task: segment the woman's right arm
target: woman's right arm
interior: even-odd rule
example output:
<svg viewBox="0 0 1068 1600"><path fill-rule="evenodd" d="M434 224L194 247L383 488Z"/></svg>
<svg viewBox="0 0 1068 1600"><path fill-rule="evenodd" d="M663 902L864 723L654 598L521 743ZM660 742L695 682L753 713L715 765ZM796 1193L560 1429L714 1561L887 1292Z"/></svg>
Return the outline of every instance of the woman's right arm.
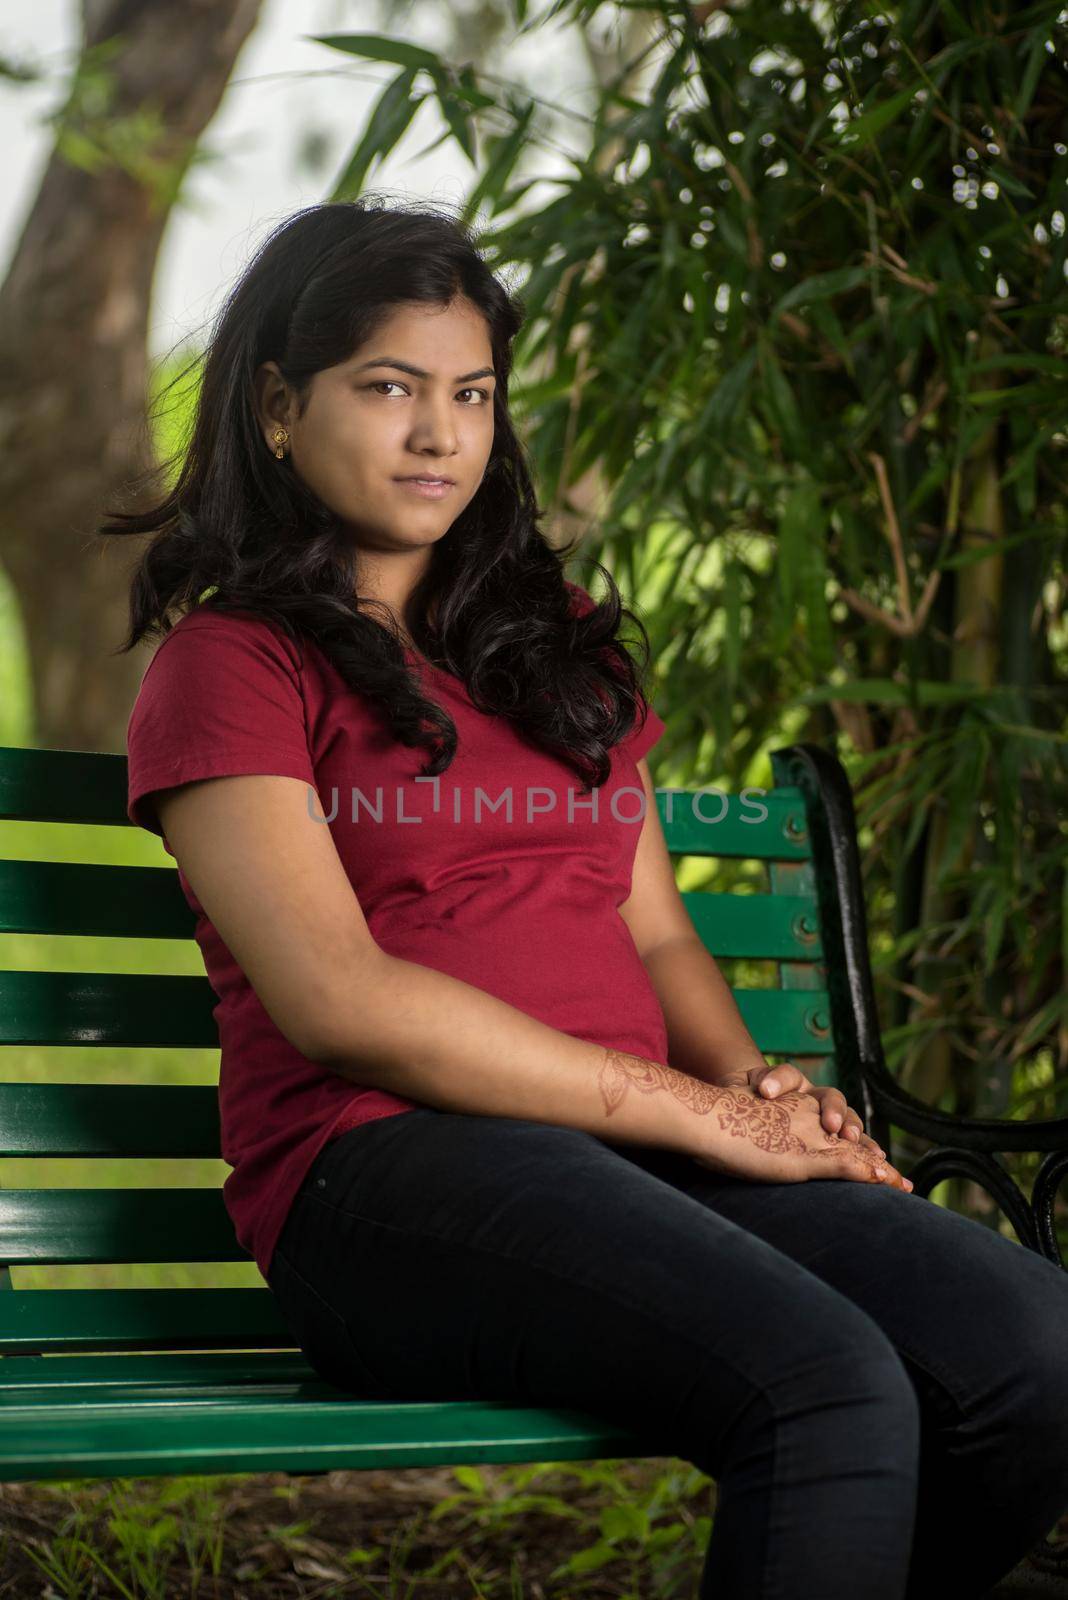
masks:
<svg viewBox="0 0 1068 1600"><path fill-rule="evenodd" d="M327 826L309 813L309 786L302 779L267 774L214 777L154 793L162 830L195 895L277 1027L304 1056L361 1085L381 1088L442 1110L530 1119L578 1129L611 1141L657 1145L700 1157L725 1170L767 1181L801 1181L808 1176L844 1176L872 1182L872 1159L819 1126L819 1106L812 1096L783 1096L773 1103L742 1089L717 1087L667 1066L564 1034L463 980L384 952L372 935Z"/></svg>

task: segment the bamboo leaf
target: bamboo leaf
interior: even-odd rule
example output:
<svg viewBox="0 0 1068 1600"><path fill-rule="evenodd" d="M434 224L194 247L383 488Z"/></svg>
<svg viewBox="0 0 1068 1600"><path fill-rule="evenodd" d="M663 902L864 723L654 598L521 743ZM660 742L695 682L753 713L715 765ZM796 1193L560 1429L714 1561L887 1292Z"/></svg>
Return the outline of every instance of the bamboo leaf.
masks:
<svg viewBox="0 0 1068 1600"><path fill-rule="evenodd" d="M1045 531L1029 528L1020 533L989 539L948 555L934 564L938 570L943 570L963 568L983 561L993 555L1024 544L1029 544L1044 538L1059 541L1063 536L1057 528L1051 528Z"/></svg>
<svg viewBox="0 0 1068 1600"><path fill-rule="evenodd" d="M908 703L908 694L905 685L890 679L865 679L814 687L803 691L796 699L805 705L825 703L833 699L852 703L877 704L888 706L900 706Z"/></svg>
<svg viewBox="0 0 1068 1600"><path fill-rule="evenodd" d="M989 748L989 736L982 724L965 723L956 744L954 763L946 793L948 820L944 848L941 859L936 863L936 883L943 885L958 863L969 837L977 826L978 804L984 784Z"/></svg>
<svg viewBox="0 0 1068 1600"><path fill-rule="evenodd" d="M774 432L776 424L789 453L796 458L804 458L806 451L807 439L803 428L796 398L783 372L770 342L761 336L760 365L764 391L767 399L769 416Z"/></svg>
<svg viewBox="0 0 1068 1600"><path fill-rule="evenodd" d="M776 565L778 630L781 637L786 638L794 625L796 608L804 591L806 569L810 562L809 549L812 541L820 538L820 492L818 486L806 481L790 490L785 498L779 521Z"/></svg>
<svg viewBox="0 0 1068 1600"><path fill-rule="evenodd" d="M823 677L833 668L836 658L833 629L827 597L828 569L827 543L828 527L827 511L817 490L807 510L808 520L803 552L801 592L805 610L811 671L818 677Z"/></svg>
<svg viewBox="0 0 1068 1600"><path fill-rule="evenodd" d="M847 122L838 137L838 143L849 148L851 155L858 148L865 146L876 136L892 124L914 98L916 86L910 86L864 112L860 116Z"/></svg>
<svg viewBox="0 0 1068 1600"><path fill-rule="evenodd" d="M360 194L370 167L390 153L405 131L424 96L412 97L410 92L415 74L414 69L407 69L388 84L373 108L366 128L335 185L330 198L334 201L354 199Z"/></svg>
<svg viewBox="0 0 1068 1600"><path fill-rule="evenodd" d="M1032 102L1046 57L1046 40L1039 34L1031 43L1024 74L1013 110L1016 121L1021 122Z"/></svg>
<svg viewBox="0 0 1068 1600"><path fill-rule="evenodd" d="M987 168L986 177L995 182L1008 194L1027 199L1034 200L1034 191L1005 167L999 164L991 163Z"/></svg>
<svg viewBox="0 0 1068 1600"><path fill-rule="evenodd" d="M368 34L329 34L304 37L312 42L319 42L331 48L369 60L380 60L399 65L414 72L420 69L439 72L444 70L439 57L432 51L399 38Z"/></svg>
<svg viewBox="0 0 1068 1600"><path fill-rule="evenodd" d="M716 444L718 434L741 408L745 392L751 379L757 356L755 344L747 350L714 388L709 399L698 418L695 429L697 436L711 448Z"/></svg>
<svg viewBox="0 0 1068 1600"><path fill-rule="evenodd" d="M508 134L489 138L484 142L485 155L482 174L465 202L463 216L468 223L477 215L485 200L491 200L490 212L495 215L499 209L503 189L512 175L516 163L526 144L529 126L534 110L534 101L529 101L523 106L514 108L515 126Z"/></svg>
<svg viewBox="0 0 1068 1600"><path fill-rule="evenodd" d="M473 165L477 164L476 136L467 107L459 103L453 92L453 87L447 72L436 67L432 72L439 106L443 116L456 141Z"/></svg>
<svg viewBox="0 0 1068 1600"><path fill-rule="evenodd" d="M732 696L739 677L741 658L742 634L742 597L740 564L727 555L722 588L724 623L725 627L723 657L726 676L725 692Z"/></svg>
<svg viewBox="0 0 1068 1600"><path fill-rule="evenodd" d="M842 268L815 275L792 287L773 305L769 320L771 326L784 311L816 301L829 299L836 295L866 284L870 275L868 267L859 267Z"/></svg>

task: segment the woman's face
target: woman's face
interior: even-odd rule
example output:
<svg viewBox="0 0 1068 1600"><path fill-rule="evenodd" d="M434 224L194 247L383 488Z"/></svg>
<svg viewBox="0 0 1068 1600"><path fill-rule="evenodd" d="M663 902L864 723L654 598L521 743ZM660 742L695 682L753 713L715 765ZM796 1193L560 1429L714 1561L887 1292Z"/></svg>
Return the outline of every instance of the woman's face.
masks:
<svg viewBox="0 0 1068 1600"><path fill-rule="evenodd" d="M299 417L273 362L264 364L258 375L260 421L269 445L278 422L288 429L292 468L305 484L346 523L361 549L385 553L429 547L442 537L477 492L490 457L494 434L493 402L495 381L489 333L484 317L466 300L458 299L446 308L407 304L396 308L374 336L343 363L314 374L303 416ZM409 480L421 476L451 479L443 489L427 495Z"/></svg>

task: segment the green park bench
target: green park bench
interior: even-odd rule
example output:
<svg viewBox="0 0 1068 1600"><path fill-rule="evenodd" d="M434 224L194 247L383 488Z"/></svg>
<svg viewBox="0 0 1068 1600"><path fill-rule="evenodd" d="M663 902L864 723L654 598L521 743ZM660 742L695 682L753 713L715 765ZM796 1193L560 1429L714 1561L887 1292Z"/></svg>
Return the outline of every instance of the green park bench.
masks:
<svg viewBox="0 0 1068 1600"><path fill-rule="evenodd" d="M19 1288L11 1270L46 1264L245 1263L217 1187L11 1188L0 1173L0 1481L281 1470L293 1473L470 1463L637 1457L662 1453L654 1442L586 1413L497 1402L367 1403L321 1380L298 1351L268 1288ZM929 1108L899 1089L885 1066L874 1000L852 797L842 764L815 744L798 744L773 752L774 789L727 797L717 790L660 789L657 799L673 858L719 857L734 888L687 891L686 905L702 941L717 958L762 961L775 986L734 988L742 1015L763 1053L794 1058L814 1081L837 1083L894 1161L891 1126L936 1142L908 1171L920 1196L948 1176L967 1175L988 1189L1026 1246L1062 1265L1052 1216L1056 1187L1068 1164L1068 1120L1024 1123L960 1118ZM0 1158L220 1158L215 1086L1 1081ZM208 978L152 972L0 971L0 1040L11 1049L42 1046L218 1048ZM5 859L0 860L0 933L191 940L195 923L173 867ZM0 747L0 820L128 826L124 755ZM1011 1150L1045 1151L1029 1203L995 1153Z"/></svg>

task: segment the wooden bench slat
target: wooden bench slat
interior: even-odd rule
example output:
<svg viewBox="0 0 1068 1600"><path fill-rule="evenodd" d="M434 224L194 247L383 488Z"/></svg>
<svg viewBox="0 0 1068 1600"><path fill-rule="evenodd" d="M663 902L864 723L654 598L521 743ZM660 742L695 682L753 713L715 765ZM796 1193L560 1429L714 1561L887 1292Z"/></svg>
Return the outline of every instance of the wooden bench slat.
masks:
<svg viewBox="0 0 1068 1600"><path fill-rule="evenodd" d="M218 1048L219 1040L213 1013L218 1002L207 979L193 976L0 971L0 1044L45 1045L155 1046ZM733 991L749 1027L762 1030L754 1035L760 1050L780 1052L811 1047L818 1052L821 1029L806 1022L791 995L772 990L737 989ZM821 991L812 991L811 1010L823 1009Z"/></svg>
<svg viewBox="0 0 1068 1600"><path fill-rule="evenodd" d="M805 860L812 854L803 796L800 788L783 786L763 793L748 791L729 795L698 789L666 789L657 791L657 804L670 853L767 860Z"/></svg>
<svg viewBox="0 0 1068 1600"><path fill-rule="evenodd" d="M708 891L684 891L681 897L695 929L705 946L714 956L813 962L822 959L823 952L819 931L816 895L715 893Z"/></svg>
<svg viewBox="0 0 1068 1600"><path fill-rule="evenodd" d="M143 1085L36 1082L32 1083L0 1083L0 1157L94 1157L219 1158L221 1142L218 1091L214 1085Z"/></svg>
<svg viewBox="0 0 1068 1600"><path fill-rule="evenodd" d="M369 1403L322 1384L318 1398L297 1383L289 1394L273 1394L257 1403L116 1401L113 1405L19 1405L0 1397L0 1477L8 1481L56 1477L56 1462L63 1462L62 1476L116 1477L160 1474L283 1471L299 1472L466 1463L611 1458L664 1453L664 1440L650 1440L601 1418L575 1410L517 1407L508 1402L468 1401Z"/></svg>
<svg viewBox="0 0 1068 1600"><path fill-rule="evenodd" d="M132 826L126 816L128 759L124 754L12 747L0 747L0 819Z"/></svg>
<svg viewBox="0 0 1068 1600"><path fill-rule="evenodd" d="M1 971L0 976L0 1044L36 1045L57 1044L218 1048L219 1040L213 1013L218 1001L206 976L28 971Z"/></svg>
<svg viewBox="0 0 1068 1600"><path fill-rule="evenodd" d="M304 1354L290 1342L290 1349L191 1349L142 1353L132 1349L113 1354L69 1354L58 1360L49 1355L9 1354L0 1363L0 1404L91 1400L94 1396L127 1393L133 1398L153 1398L175 1393L187 1398L207 1397L214 1393L238 1395L247 1388L266 1395L272 1386L321 1382ZM102 1291L108 1293L261 1294L266 1291Z"/></svg>
<svg viewBox="0 0 1068 1600"><path fill-rule="evenodd" d="M810 854L802 790L783 785L763 794L755 790L721 797L710 789L658 790L657 801L672 852L760 859L800 859ZM131 826L126 813L127 787L127 756L113 753L30 749L0 746L0 819ZM757 821L764 807L768 817ZM723 820L715 820L725 805Z"/></svg>
<svg viewBox="0 0 1068 1600"><path fill-rule="evenodd" d="M731 989L746 1027L763 1054L827 1056L834 1054L829 995L824 987L791 991L776 989Z"/></svg>
<svg viewBox="0 0 1068 1600"><path fill-rule="evenodd" d="M8 1358L20 1351L96 1351L241 1348L294 1349L294 1340L268 1287L257 1288L107 1289L30 1289L0 1294L0 1350ZM9 1361L0 1359L0 1390L7 1381ZM59 1369L65 1362L48 1364Z"/></svg>
<svg viewBox="0 0 1068 1600"><path fill-rule="evenodd" d="M17 860L0 860L0 933L186 939L194 936L195 918L181 890L176 869ZM816 896L808 896L802 908L797 899L773 894L722 894L704 891L684 893L682 898L703 940L713 954L808 960L819 950L817 933L797 931L797 919L803 915L812 930L816 925Z"/></svg>
<svg viewBox="0 0 1068 1600"><path fill-rule="evenodd" d="M0 1264L78 1264L248 1261L249 1257L238 1244L219 1188L70 1188L0 1190ZM45 1291L26 1291L31 1296Z"/></svg>
<svg viewBox="0 0 1068 1600"><path fill-rule="evenodd" d="M73 863L31 860L0 860L0 933L26 933L155 938L193 938L196 919L182 891L177 868Z"/></svg>

